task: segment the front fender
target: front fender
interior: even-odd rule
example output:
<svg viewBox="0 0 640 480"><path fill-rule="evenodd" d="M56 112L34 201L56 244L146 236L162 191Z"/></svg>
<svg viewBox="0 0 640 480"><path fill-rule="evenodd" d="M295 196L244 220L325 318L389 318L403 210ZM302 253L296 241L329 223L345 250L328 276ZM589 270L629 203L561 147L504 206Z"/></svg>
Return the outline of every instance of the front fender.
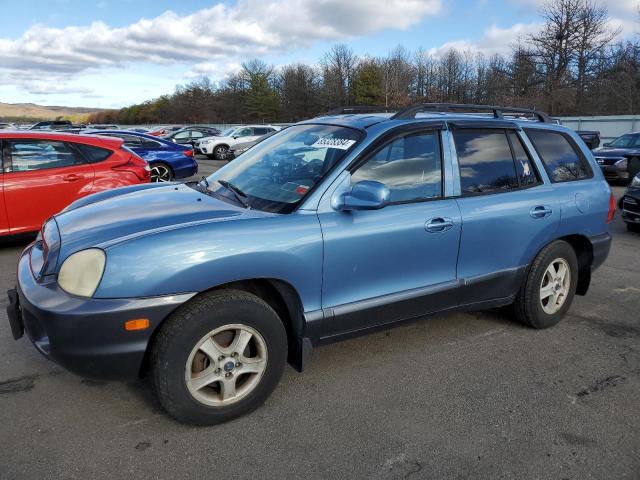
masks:
<svg viewBox="0 0 640 480"><path fill-rule="evenodd" d="M107 260L103 278L94 296L98 298L119 298L144 297L205 291L219 285L242 280L264 278L280 280L293 286L300 297L305 311L321 309L322 255L322 237L317 215L308 213L294 213L289 215L263 217L187 226L127 240L106 248Z"/></svg>

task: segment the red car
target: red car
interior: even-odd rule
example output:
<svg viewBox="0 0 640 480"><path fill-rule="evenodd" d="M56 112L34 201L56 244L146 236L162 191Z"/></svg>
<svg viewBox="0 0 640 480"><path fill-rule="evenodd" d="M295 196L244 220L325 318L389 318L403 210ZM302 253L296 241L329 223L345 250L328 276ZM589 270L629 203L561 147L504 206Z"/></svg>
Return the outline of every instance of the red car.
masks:
<svg viewBox="0 0 640 480"><path fill-rule="evenodd" d="M79 198L106 189L149 182L150 174L147 162L125 147L122 139L111 137L87 136L61 133L4 131L0 133L0 160L2 167L0 178L0 236L38 231L45 220Z"/></svg>

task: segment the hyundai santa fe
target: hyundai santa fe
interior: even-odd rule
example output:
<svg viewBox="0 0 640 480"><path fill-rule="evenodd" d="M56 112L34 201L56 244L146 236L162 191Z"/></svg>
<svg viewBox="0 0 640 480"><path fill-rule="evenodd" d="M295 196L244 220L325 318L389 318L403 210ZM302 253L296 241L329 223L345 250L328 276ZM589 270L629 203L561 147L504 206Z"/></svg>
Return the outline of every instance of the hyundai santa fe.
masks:
<svg viewBox="0 0 640 480"><path fill-rule="evenodd" d="M164 409L180 422L215 425L259 407L276 387L287 361L301 371L312 348L440 312L512 305L515 318L533 328L548 328L562 320L575 296L587 293L592 273L607 257L611 240L608 229L616 208L609 187L588 149L575 132L555 124L542 112L486 106L426 104L387 114L367 113L325 116L299 123L261 142L234 161L198 183L140 185L98 193L79 200L46 222L35 242L19 258L16 289L9 292L9 317L15 339L25 333L40 352L75 373L92 377L127 379L147 374Z"/></svg>

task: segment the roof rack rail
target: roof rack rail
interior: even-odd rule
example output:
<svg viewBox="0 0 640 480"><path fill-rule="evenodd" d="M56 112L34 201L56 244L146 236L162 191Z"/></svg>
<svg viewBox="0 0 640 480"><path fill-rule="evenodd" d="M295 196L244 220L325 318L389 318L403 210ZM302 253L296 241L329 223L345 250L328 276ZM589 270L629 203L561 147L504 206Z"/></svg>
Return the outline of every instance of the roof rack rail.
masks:
<svg viewBox="0 0 640 480"><path fill-rule="evenodd" d="M325 113L321 114L321 116L341 115L352 114L381 113L396 113L401 109L397 107L389 107L370 105L353 105L355 106L338 107L331 110Z"/></svg>
<svg viewBox="0 0 640 480"><path fill-rule="evenodd" d="M449 112L460 111L465 111L468 113L479 112L491 112L495 118L504 119L504 114L510 114L507 116L514 116L515 114L530 115L537 117L540 122L547 123L553 123L553 120L545 113L534 109L513 107L492 106L488 105L466 104L442 103L427 103L405 108L399 111L391 118L394 119L410 119L415 118L416 114L427 111L445 111Z"/></svg>

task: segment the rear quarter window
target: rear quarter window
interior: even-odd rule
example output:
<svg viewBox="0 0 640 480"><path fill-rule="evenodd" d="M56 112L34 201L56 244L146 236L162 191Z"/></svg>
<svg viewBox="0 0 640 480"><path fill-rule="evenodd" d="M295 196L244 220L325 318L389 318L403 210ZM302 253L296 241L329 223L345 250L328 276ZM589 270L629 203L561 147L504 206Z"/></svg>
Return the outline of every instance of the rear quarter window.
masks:
<svg viewBox="0 0 640 480"><path fill-rule="evenodd" d="M86 158L89 163L97 163L106 160L113 152L110 150L99 147L82 144L74 144L81 152Z"/></svg>
<svg viewBox="0 0 640 480"><path fill-rule="evenodd" d="M566 134L559 132L534 129L525 129L526 134L530 139L535 149L540 157L549 177L553 183L581 180L591 178L593 174L586 160L573 140Z"/></svg>

